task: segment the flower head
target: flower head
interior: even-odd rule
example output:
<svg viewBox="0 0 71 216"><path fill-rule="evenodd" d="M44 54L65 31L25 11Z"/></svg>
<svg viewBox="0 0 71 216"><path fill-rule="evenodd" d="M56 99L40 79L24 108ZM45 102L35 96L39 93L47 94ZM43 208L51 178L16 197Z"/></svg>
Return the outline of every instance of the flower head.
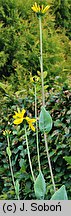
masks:
<svg viewBox="0 0 71 216"><path fill-rule="evenodd" d="M27 123L29 124L29 128L31 128L35 133L35 128L32 123L36 122L36 119L31 119L28 117L26 117Z"/></svg>
<svg viewBox="0 0 71 216"><path fill-rule="evenodd" d="M43 15L47 12L50 7L48 4L44 9L42 4L41 6L37 5L36 1L35 3L32 7L32 9L38 16L42 16Z"/></svg>
<svg viewBox="0 0 71 216"><path fill-rule="evenodd" d="M36 74L35 76L31 76L30 79L31 83L32 83L36 84L39 80L40 79Z"/></svg>
<svg viewBox="0 0 71 216"><path fill-rule="evenodd" d="M21 112L19 108L17 113L15 110L15 115L13 115L13 118L16 119L12 122L17 125L22 123L25 118L24 115L26 111L27 110L23 109L22 110Z"/></svg>
<svg viewBox="0 0 71 216"><path fill-rule="evenodd" d="M3 135L6 136L7 136L12 132L9 130L5 130L4 132L3 130Z"/></svg>
<svg viewBox="0 0 71 216"><path fill-rule="evenodd" d="M19 108L17 113L15 110L15 115L13 115L13 118L16 119L12 122L17 125L22 123L24 119L25 120L26 120L25 124L27 122L29 124L29 128L31 128L34 132L35 130L35 128L32 123L33 123L37 120L35 119L30 119L28 116L24 117L24 115L26 111L27 110L23 109L22 110L21 112Z"/></svg>

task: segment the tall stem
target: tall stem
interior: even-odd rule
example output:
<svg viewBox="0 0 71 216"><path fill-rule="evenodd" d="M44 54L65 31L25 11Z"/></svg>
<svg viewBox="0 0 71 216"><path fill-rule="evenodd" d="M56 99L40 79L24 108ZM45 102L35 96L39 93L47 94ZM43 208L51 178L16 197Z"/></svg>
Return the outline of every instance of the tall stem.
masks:
<svg viewBox="0 0 71 216"><path fill-rule="evenodd" d="M40 35L40 63L41 73L42 87L42 102L43 106L45 106L45 102L44 89L44 82L43 69L43 59L42 46L42 29L41 16L39 16L39 21Z"/></svg>
<svg viewBox="0 0 71 216"><path fill-rule="evenodd" d="M39 172L41 171L40 159L39 148L38 135L38 129L37 116L37 103L36 90L36 83L35 86L35 111L36 125L36 134L37 146L37 150L38 158Z"/></svg>
<svg viewBox="0 0 71 216"><path fill-rule="evenodd" d="M33 172L31 159L30 154L29 148L27 135L26 127L25 125L25 130L26 142L28 155L29 163L32 176L34 182L35 182L35 178Z"/></svg>
<svg viewBox="0 0 71 216"><path fill-rule="evenodd" d="M39 16L39 20L40 34L40 62L41 74L42 88L42 105L45 106L45 100L44 87L44 83L43 68L43 59L42 44L42 27L41 16ZM45 144L47 155L49 167L51 176L52 184L53 184L54 192L56 191L55 186L53 174L52 169L50 158L49 153L47 140L47 136L45 132L44 133L44 138Z"/></svg>

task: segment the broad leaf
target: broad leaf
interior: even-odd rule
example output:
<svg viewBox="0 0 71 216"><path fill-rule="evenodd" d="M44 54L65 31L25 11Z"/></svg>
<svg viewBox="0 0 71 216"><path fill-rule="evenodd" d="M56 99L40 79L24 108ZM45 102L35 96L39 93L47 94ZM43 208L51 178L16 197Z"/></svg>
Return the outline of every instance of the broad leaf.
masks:
<svg viewBox="0 0 71 216"><path fill-rule="evenodd" d="M67 193L64 185L62 186L61 187L61 188L55 192L51 198L51 200L68 200Z"/></svg>
<svg viewBox="0 0 71 216"><path fill-rule="evenodd" d="M40 172L37 178L36 179L35 183L34 184L34 188L35 194L37 199L44 199L44 197L46 190L46 185L44 177L41 171Z"/></svg>
<svg viewBox="0 0 71 216"><path fill-rule="evenodd" d="M40 131L44 133L45 132L49 133L52 128L52 119L48 111L46 111L45 106L44 108L42 105L40 114L39 119L39 127Z"/></svg>

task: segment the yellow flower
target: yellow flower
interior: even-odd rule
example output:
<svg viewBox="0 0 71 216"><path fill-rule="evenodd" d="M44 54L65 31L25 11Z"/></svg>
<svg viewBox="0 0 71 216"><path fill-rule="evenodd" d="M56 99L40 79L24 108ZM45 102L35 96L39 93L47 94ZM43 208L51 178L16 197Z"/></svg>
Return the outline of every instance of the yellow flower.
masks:
<svg viewBox="0 0 71 216"><path fill-rule="evenodd" d="M30 127L35 133L35 128L32 123L36 122L36 119L31 119L28 117L26 117L26 119L29 125L29 129Z"/></svg>
<svg viewBox="0 0 71 216"><path fill-rule="evenodd" d="M35 3L32 7L32 10L37 13L40 12L40 7L41 6L37 5L36 1Z"/></svg>
<svg viewBox="0 0 71 216"><path fill-rule="evenodd" d="M10 134L12 132L9 130L5 130L4 132L3 130L3 135L6 136Z"/></svg>
<svg viewBox="0 0 71 216"><path fill-rule="evenodd" d="M24 115L26 111L24 108L21 112L19 108L17 113L16 111L14 116L13 114L13 118L16 119L12 122L17 125L22 123L23 121L23 119L25 119Z"/></svg>
<svg viewBox="0 0 71 216"><path fill-rule="evenodd" d="M38 82L40 78L36 75L32 77L30 77L31 84L32 83L37 83Z"/></svg>
<svg viewBox="0 0 71 216"><path fill-rule="evenodd" d="M24 119L26 120L29 125L29 129L30 127L34 132L35 130L35 128L32 123L33 123L37 120L35 119L30 119L28 116L24 117L24 115L26 111L24 108L21 112L19 108L17 113L15 110L15 115L13 115L13 118L16 119L12 122L17 125L22 123Z"/></svg>
<svg viewBox="0 0 71 216"><path fill-rule="evenodd" d="M36 1L35 3L32 7L32 10L36 13L38 14L36 15L43 15L47 12L50 7L48 4L44 9L42 4L41 6L37 5Z"/></svg>

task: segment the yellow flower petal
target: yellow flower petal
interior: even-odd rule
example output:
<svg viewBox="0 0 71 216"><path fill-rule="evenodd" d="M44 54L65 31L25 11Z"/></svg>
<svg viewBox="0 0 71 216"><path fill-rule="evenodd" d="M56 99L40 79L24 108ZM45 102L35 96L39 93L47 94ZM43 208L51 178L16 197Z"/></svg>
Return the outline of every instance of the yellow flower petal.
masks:
<svg viewBox="0 0 71 216"><path fill-rule="evenodd" d="M6 135L6 133L7 132L3 131L3 135Z"/></svg>
<svg viewBox="0 0 71 216"><path fill-rule="evenodd" d="M43 14L47 12L47 10L51 7L49 5L45 7L42 11Z"/></svg>
<svg viewBox="0 0 71 216"><path fill-rule="evenodd" d="M22 111L22 112L23 117L26 111L24 108Z"/></svg>
<svg viewBox="0 0 71 216"><path fill-rule="evenodd" d="M39 13L41 9L39 5L38 7L38 11Z"/></svg>
<svg viewBox="0 0 71 216"><path fill-rule="evenodd" d="M32 7L32 10L37 13L40 12L40 7L41 6L37 5L36 1L35 3Z"/></svg>
<svg viewBox="0 0 71 216"><path fill-rule="evenodd" d="M23 122L23 118L17 118L12 122L17 125L22 123Z"/></svg>
<svg viewBox="0 0 71 216"><path fill-rule="evenodd" d="M31 124L32 123L36 122L36 119L30 119Z"/></svg>
<svg viewBox="0 0 71 216"><path fill-rule="evenodd" d="M35 3L35 7L38 11L38 6L36 2Z"/></svg>
<svg viewBox="0 0 71 216"><path fill-rule="evenodd" d="M35 128L32 123L36 122L36 119L31 119L28 117L24 118L26 119L29 125L29 129L30 127L34 132L35 130Z"/></svg>
<svg viewBox="0 0 71 216"><path fill-rule="evenodd" d="M33 11L37 13L37 10L34 5L32 8Z"/></svg>
<svg viewBox="0 0 71 216"><path fill-rule="evenodd" d="M41 10L43 10L43 4L41 7Z"/></svg>
<svg viewBox="0 0 71 216"><path fill-rule="evenodd" d="M18 119L23 119L24 117L24 115L26 111L27 110L23 109L22 110L21 112L19 108L18 112L15 111L15 115L13 115L13 117L15 120Z"/></svg>
<svg viewBox="0 0 71 216"><path fill-rule="evenodd" d="M5 136L10 134L12 132L9 130L5 130L4 132L3 130L3 135L5 135Z"/></svg>
<svg viewBox="0 0 71 216"><path fill-rule="evenodd" d="M29 128L31 128L35 133L35 127L31 124L29 124Z"/></svg>
<svg viewBox="0 0 71 216"><path fill-rule="evenodd" d="M26 122L32 123L36 122L36 119L32 118L34 119L30 119L29 117L24 118L28 121Z"/></svg>

